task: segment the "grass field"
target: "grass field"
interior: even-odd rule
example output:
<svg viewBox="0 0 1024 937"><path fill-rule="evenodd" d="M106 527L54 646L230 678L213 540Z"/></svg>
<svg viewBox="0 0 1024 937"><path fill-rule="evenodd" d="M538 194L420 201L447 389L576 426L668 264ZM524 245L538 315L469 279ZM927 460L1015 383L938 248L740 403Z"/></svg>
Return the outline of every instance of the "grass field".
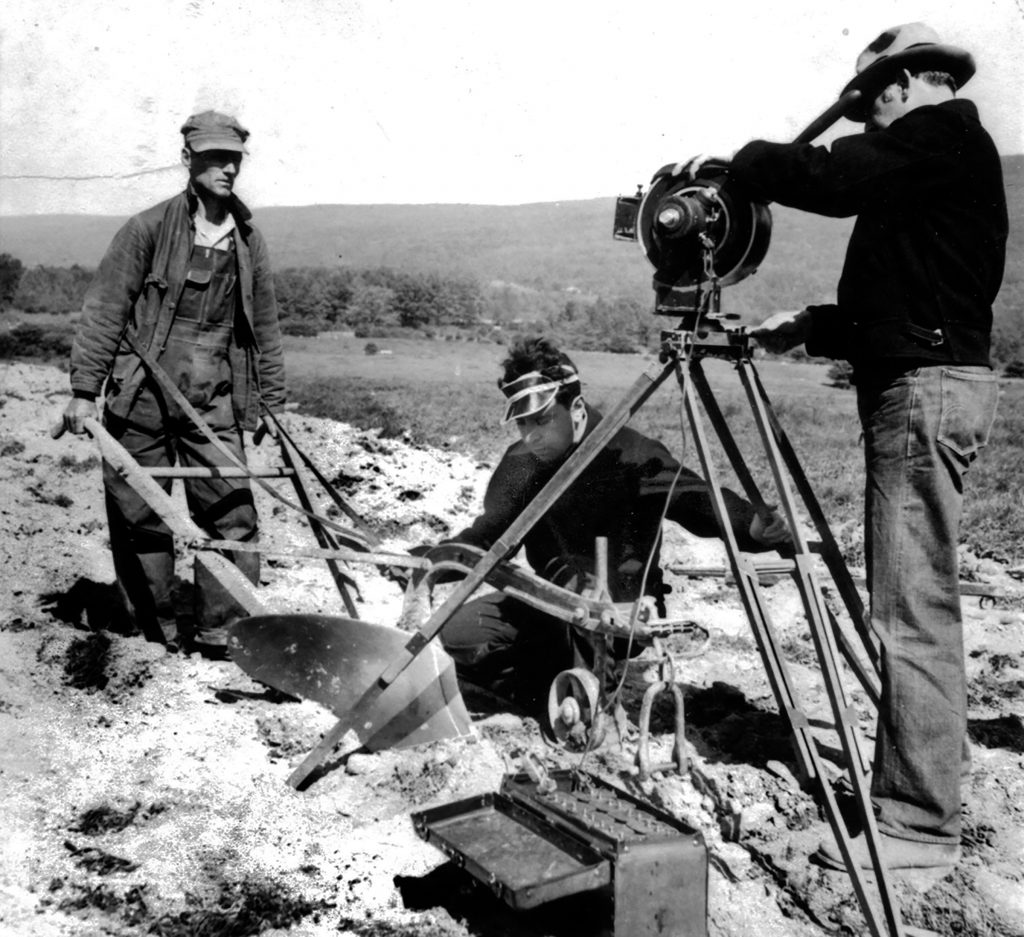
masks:
<svg viewBox="0 0 1024 937"><path fill-rule="evenodd" d="M316 339L289 339L286 347L290 394L304 412L346 421L394 436L406 434L417 442L462 451L492 464L515 437L513 428L500 426L501 399L495 386L505 349L498 345L401 339L375 341L382 353L366 355L366 339L320 337ZM825 367L817 364L762 361L757 367L781 422L852 564L861 565L862 464L854 392L829 386ZM970 471L962 539L975 554L1019 565L1024 559L1024 511L1019 503L1024 477L1021 461L1024 436L1024 381L1003 381L999 413L989 449ZM657 366L656 358L583 352L572 354L581 370L588 399L600 409L608 410L644 371ZM711 361L706 369L728 422L768 499L773 500L767 467L757 445L752 419L735 374L726 362ZM673 382L663 386L634 419L635 427L664 441L686 464L696 468L696 456L681 433L680 393Z"/></svg>

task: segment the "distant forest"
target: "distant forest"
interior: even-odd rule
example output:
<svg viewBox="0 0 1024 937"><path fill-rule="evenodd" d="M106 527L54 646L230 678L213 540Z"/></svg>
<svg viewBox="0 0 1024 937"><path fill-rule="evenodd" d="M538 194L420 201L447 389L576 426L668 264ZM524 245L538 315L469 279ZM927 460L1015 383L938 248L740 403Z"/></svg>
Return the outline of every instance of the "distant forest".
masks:
<svg viewBox="0 0 1024 937"><path fill-rule="evenodd" d="M303 267L275 271L274 280L284 334L311 336L330 331L350 331L361 337L385 337L402 334L503 342L513 333L538 330L557 336L568 347L624 353L651 348L661 327L652 312L635 298L555 294L517 288L509 284L485 286L469 277L432 272L420 273L381 268L362 270ZM17 258L0 254L0 278L3 306L28 315L71 316L79 311L94 271L77 265L67 268L40 265L26 270Z"/></svg>

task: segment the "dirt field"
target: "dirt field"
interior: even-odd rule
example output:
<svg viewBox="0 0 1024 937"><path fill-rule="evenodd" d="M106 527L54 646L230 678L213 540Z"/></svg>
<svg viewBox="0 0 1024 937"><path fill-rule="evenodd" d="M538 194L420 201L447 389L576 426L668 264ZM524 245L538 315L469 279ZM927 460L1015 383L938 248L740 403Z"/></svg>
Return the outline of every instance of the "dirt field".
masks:
<svg viewBox="0 0 1024 937"><path fill-rule="evenodd" d="M52 367L4 364L0 366L0 558L5 585L0 613L0 932L34 937L139 934L239 937L250 934L526 937L584 933L578 908L555 915L510 913L415 835L409 812L491 790L530 753L552 768L579 760L548 745L534 721L467 693L476 728L471 738L404 750L355 755L299 794L285 780L335 718L311 702L296 702L249 679L233 664L166 652L131 633L112 613L111 580L98 462L90 440L47 435L66 400L66 376ZM637 780L634 736L623 747L590 755L585 766L682 819L705 834L711 859L708 932L715 937L816 937L867 932L848 878L808 862L829 827L796 782L793 755L735 591L720 581L671 578L670 611L697 619L713 636L704 655L677 664L685 695L691 773ZM1024 935L1024 622L1022 586L997 566L963 557L972 574L1005 590L994 608L965 602L973 765L965 790L964 860L946 880L901 876L895 883L906 920L939 933L985 937ZM488 469L455 454L418 449L335 423L290 415L290 430L330 478L344 476L353 505L398 549L437 539L459 528L477 508ZM793 586L782 581L766 590L770 611L801 698L812 719L827 719L811 644ZM315 562L281 558L265 562L262 586L268 605L281 611L343 614L330 578ZM372 570L357 569L362 619L395 625L402 605L399 589ZM313 543L303 521L259 494L264 541L277 544ZM722 564L719 546L668 532L667 566ZM625 700L631 718L653 670L643 658L627 673ZM655 757L670 750L671 707L654 709ZM189 557L181 557L183 612L189 591ZM275 455L265 442L254 461Z"/></svg>

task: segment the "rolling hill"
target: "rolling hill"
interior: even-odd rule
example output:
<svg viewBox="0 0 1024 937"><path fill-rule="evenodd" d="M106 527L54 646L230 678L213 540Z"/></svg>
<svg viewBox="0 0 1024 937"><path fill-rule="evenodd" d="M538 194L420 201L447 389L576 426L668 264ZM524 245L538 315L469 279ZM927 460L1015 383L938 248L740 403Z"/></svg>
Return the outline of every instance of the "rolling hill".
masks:
<svg viewBox="0 0 1024 937"><path fill-rule="evenodd" d="M293 207L267 207L256 210L256 221L266 235L275 267L343 265L358 268L379 266L469 275L484 283L501 282L544 291L578 290L589 294L650 298L650 269L636 245L614 241L611 236L614 197L598 199L506 206L454 204L414 205L324 205ZM832 298L851 221L825 219L773 205L773 243L759 273L728 292L727 304L738 313L791 307ZM0 250L18 257L26 265L95 266L123 218L108 216L37 215L0 218ZM997 317L1024 328L1024 154L1003 158L1011 218L1011 241L1004 287L997 306Z"/></svg>

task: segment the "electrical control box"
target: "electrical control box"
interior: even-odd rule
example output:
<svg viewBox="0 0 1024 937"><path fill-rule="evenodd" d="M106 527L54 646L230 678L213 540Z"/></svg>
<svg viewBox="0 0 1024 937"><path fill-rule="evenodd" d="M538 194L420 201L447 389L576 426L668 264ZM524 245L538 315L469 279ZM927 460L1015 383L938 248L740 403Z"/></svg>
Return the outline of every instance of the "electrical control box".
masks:
<svg viewBox="0 0 1024 937"><path fill-rule="evenodd" d="M597 776L576 770L553 771L538 781L526 774L506 775L499 790L413 814L412 818L417 834L435 846L514 909L525 910L580 892L600 890L611 898L614 937L706 937L707 887L707 851L702 835L675 818Z"/></svg>

